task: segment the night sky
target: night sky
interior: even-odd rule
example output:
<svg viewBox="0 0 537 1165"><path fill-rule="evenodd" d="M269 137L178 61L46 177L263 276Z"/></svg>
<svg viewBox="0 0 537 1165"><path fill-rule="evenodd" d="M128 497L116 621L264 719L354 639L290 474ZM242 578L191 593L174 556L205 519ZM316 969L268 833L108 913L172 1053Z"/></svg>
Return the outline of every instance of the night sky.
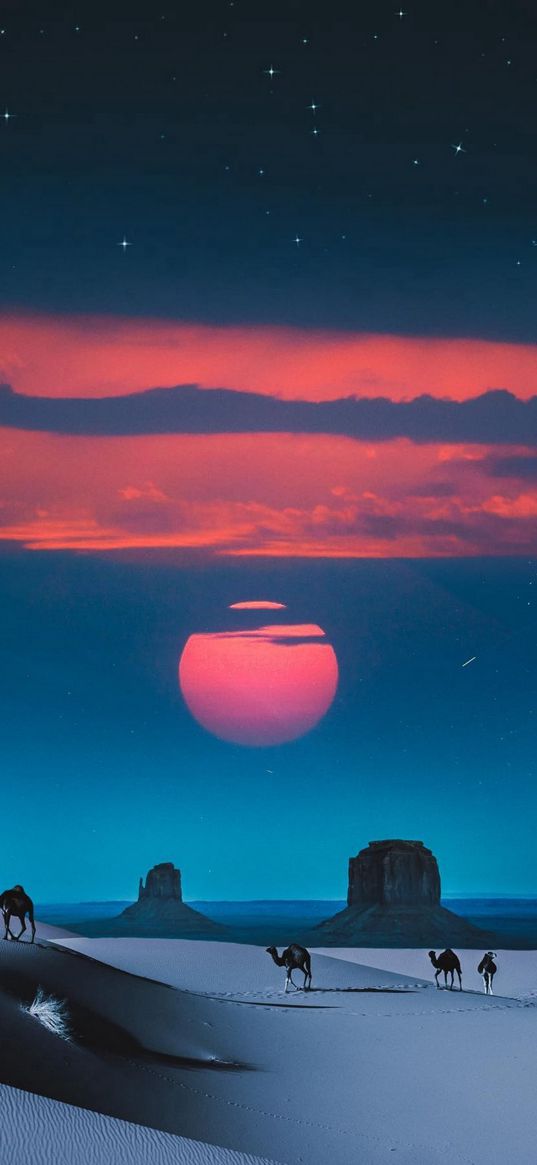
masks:
<svg viewBox="0 0 537 1165"><path fill-rule="evenodd" d="M537 19L529 2L337 4L209 2L159 6L110 4L4 3L0 9L0 485L1 704L7 816L0 874L6 884L21 880L38 900L132 897L140 874L161 859L181 865L187 898L344 897L347 858L374 837L420 838L438 854L446 891L535 891L537 484L537 127ZM176 665L190 635L234 630L230 604L261 598L284 604L290 626L323 629L339 660L339 686L333 704L311 733L274 747L243 746L215 738L193 719L179 691ZM274 619L248 613L253 630Z"/></svg>

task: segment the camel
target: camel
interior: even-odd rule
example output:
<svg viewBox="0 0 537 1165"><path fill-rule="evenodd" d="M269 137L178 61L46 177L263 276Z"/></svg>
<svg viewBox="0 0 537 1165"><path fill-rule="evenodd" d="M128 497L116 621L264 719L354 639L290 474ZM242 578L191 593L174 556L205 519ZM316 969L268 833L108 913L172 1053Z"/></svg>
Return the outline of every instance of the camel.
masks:
<svg viewBox="0 0 537 1165"><path fill-rule="evenodd" d="M277 948L273 946L265 949L270 955L277 966L286 968L287 973L285 987L286 994L290 982L297 990L301 989L292 981L292 969L300 969L304 974L304 989L307 990L311 987L312 978L311 971L311 958L309 952L303 947L297 944L292 944L284 950L281 956L278 955Z"/></svg>
<svg viewBox="0 0 537 1165"><path fill-rule="evenodd" d="M32 943L34 942L36 930L34 919L34 912L33 903L21 885L16 885L0 894L0 907L2 911L5 927L4 939L10 938L19 940L26 929L26 923L25 919L27 914L32 930ZM13 934L10 927L12 917L18 918L21 924L21 929L18 935Z"/></svg>
<svg viewBox="0 0 537 1165"><path fill-rule="evenodd" d="M445 978L445 986L447 989L447 975L449 971L451 975L450 991L453 989L454 973L456 970L459 980L459 988L462 992L462 979L460 962L457 956L451 949L447 949L437 957L435 951L432 950L428 952L429 956L433 965L436 969L435 975L436 985L439 988L438 976L442 970Z"/></svg>
<svg viewBox="0 0 537 1165"><path fill-rule="evenodd" d="M494 976L497 970L497 966L494 960L497 956L494 952L488 951L483 957L477 968L478 973L483 976L484 989L486 994L493 994L492 984Z"/></svg>

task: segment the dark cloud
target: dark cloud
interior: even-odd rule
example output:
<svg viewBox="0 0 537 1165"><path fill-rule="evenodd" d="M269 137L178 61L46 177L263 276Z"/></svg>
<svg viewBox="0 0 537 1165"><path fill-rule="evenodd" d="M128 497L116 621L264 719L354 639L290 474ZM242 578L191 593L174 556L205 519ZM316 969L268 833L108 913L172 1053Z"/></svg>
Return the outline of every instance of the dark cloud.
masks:
<svg viewBox="0 0 537 1165"><path fill-rule="evenodd" d="M156 388L123 396L92 399L35 397L19 394L6 385L0 388L0 425L19 429L77 435L108 436L174 433L201 434L260 432L300 432L338 435L367 440L386 440L404 436L416 442L464 442L494 444L534 444L537 440L537 396L525 402L503 389L491 390L475 398L460 402L422 395L409 402L394 402L383 397L360 399L353 397L324 402L288 401L265 395L221 389L201 389L194 385L183 385L167 389Z"/></svg>
<svg viewBox="0 0 537 1165"><path fill-rule="evenodd" d="M435 498L450 497L457 493L458 486L455 480L434 482L427 480L420 484L414 484L412 488L408 490L408 496L414 497ZM453 459L450 463L451 470L454 465L460 466L462 461L458 460L456 463ZM480 467L483 463L482 459L477 462ZM466 461L465 465L469 464Z"/></svg>
<svg viewBox="0 0 537 1165"><path fill-rule="evenodd" d="M537 456L531 455L510 455L503 457L497 457L493 456L485 458L481 465L491 476L521 478L533 480L537 478ZM535 441L535 433L531 442Z"/></svg>

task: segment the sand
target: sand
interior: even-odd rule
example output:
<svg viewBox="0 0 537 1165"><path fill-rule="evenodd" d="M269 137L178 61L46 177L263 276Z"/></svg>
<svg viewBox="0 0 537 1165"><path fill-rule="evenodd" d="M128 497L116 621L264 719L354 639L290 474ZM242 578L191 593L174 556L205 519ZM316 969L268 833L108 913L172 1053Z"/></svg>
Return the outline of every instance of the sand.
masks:
<svg viewBox="0 0 537 1165"><path fill-rule="evenodd" d="M224 1149L123 1121L0 1084L0 1097L3 1119L0 1129L0 1158L3 1165L257 1165L275 1165L265 1159Z"/></svg>
<svg viewBox="0 0 537 1165"><path fill-rule="evenodd" d="M523 1000L537 997L537 950L500 950L496 948L494 952L498 969L494 979L493 989L495 994L503 994ZM402 975L424 974L432 980L435 971L429 970L427 953L421 950L409 949L388 950L368 948L318 948L318 953L338 959L373 967L384 967ZM475 950L459 950L464 987L476 991L482 990L482 979L476 969L483 955L483 949Z"/></svg>
<svg viewBox="0 0 537 1165"><path fill-rule="evenodd" d="M505 1165L506 1160L529 1165L535 1161L533 1118L537 1052L537 952L498 952L502 996L485 997L475 970L476 952L461 952L464 978L476 991L438 991L432 983L432 970L424 952L354 950L313 955L313 991L283 995L283 973L262 949L243 945L168 940L55 938L49 946L40 927L38 945L0 943L0 1021L3 1033L2 1082L87 1112L77 1125L82 1146L92 1127L88 1112L103 1114L103 1138L118 1124L122 1146L147 1137L159 1154L173 1153L162 1134L177 1142L177 1160L203 1161L204 1157L182 1157L182 1138L286 1165L355 1165L379 1165L392 1160L405 1165ZM21 993L28 999L38 983L47 991L68 999L75 1037L67 1044L20 1008ZM12 1165L31 1165L41 1158L18 1156Z"/></svg>

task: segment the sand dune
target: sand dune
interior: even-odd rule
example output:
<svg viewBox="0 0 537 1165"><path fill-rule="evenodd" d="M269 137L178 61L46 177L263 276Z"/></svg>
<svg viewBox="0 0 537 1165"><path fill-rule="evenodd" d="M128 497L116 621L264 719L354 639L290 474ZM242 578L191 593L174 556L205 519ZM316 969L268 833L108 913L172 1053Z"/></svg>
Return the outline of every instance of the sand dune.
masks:
<svg viewBox="0 0 537 1165"><path fill-rule="evenodd" d="M164 1133L3 1085L0 1090L3 1119L0 1129L0 1150L2 1165L113 1165L140 1165L149 1161L153 1165L278 1165L267 1160L185 1138Z"/></svg>
<svg viewBox="0 0 537 1165"><path fill-rule="evenodd" d="M403 976L422 974L432 981L434 972L424 951L411 949L318 948L318 954L375 968L381 968ZM498 970L494 982L494 992L521 1000L537 998L537 950L501 950L496 948ZM484 953L482 948L478 950L465 949L459 952L462 970L464 987L476 991L482 990L482 980L476 969Z"/></svg>
<svg viewBox="0 0 537 1165"><path fill-rule="evenodd" d="M154 979L176 988L236 999L249 998L261 1000L283 990L286 973L274 964L264 948L240 944L192 940L117 938L89 938L72 936L58 939L58 945L132 974ZM408 987L408 974L402 975L389 970L381 974L373 967L341 964L335 969L333 960L320 953L313 968L313 989L310 1000L314 998L318 987L326 994L344 989ZM289 1006L305 1004L302 994L289 993L286 1000ZM294 972L294 980L301 986L304 978L300 972ZM419 984L412 985L426 987L426 978L422 977ZM331 1000L324 998L324 1005L329 1006ZM427 972L427 960L421 970Z"/></svg>
<svg viewBox="0 0 537 1165"><path fill-rule="evenodd" d="M4 1040L1 1079L7 1084L127 1122L290 1165L352 1165L356 1162L448 1165L529 1165L535 1161L533 1138L534 1084L537 1061L537 1008L531 998L487 997L481 992L436 991L423 952L412 953L414 964L405 961L406 952L382 951L383 967L372 966L377 953L355 952L363 963L317 954L313 960L314 991L283 995L283 973L260 948L176 940L84 939L60 938L52 945L0 943L0 1019ZM40 984L44 991L67 999L74 1033L70 1043L55 1036L20 1007ZM511 952L514 967L524 952ZM527 986L528 968L518 976Z"/></svg>

